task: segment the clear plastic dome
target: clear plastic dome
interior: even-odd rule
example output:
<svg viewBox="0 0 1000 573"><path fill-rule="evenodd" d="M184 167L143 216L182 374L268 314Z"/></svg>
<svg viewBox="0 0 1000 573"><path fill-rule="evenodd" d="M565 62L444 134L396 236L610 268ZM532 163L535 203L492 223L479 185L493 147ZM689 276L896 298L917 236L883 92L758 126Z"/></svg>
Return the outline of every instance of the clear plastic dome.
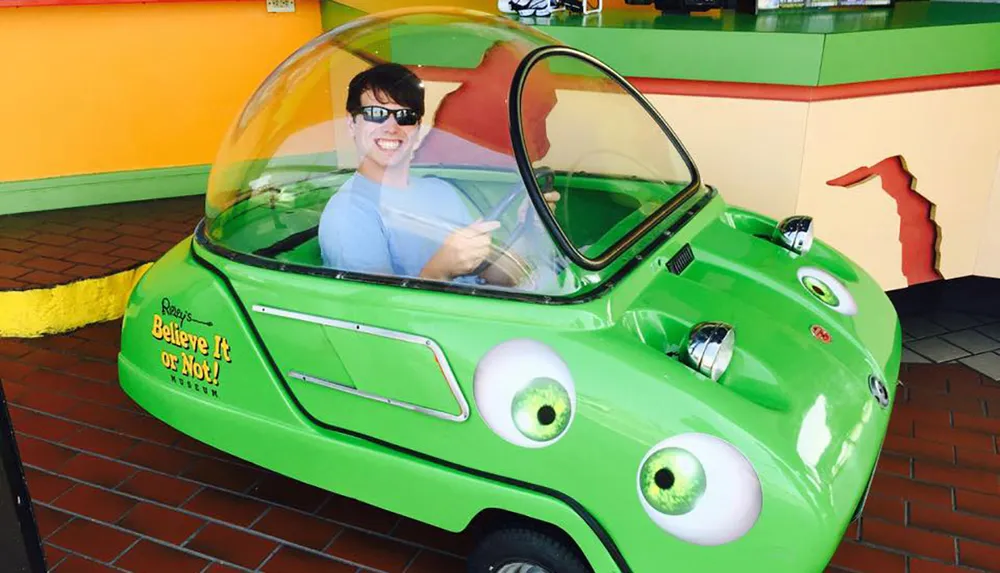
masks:
<svg viewBox="0 0 1000 573"><path fill-rule="evenodd" d="M597 62L563 46L557 41L508 18L455 9L398 11L364 17L320 36L296 52L264 81L226 135L209 179L204 239L214 248L234 253L249 263L338 278L407 280L409 285L446 283L452 286L519 291L544 295L573 296L599 283L649 219L690 194L697 183L697 171L660 119Z"/></svg>

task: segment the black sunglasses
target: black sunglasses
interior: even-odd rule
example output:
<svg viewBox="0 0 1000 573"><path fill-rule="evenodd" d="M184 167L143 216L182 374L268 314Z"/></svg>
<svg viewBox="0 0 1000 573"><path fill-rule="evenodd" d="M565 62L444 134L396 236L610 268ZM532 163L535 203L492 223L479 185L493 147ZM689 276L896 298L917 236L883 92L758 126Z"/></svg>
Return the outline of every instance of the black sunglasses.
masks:
<svg viewBox="0 0 1000 573"><path fill-rule="evenodd" d="M354 115L360 113L366 122L376 123L380 124L385 122L390 115L394 116L398 125L403 126L409 126L416 125L420 119L420 115L415 111L408 108L394 109L390 109L380 106L364 106L352 113Z"/></svg>

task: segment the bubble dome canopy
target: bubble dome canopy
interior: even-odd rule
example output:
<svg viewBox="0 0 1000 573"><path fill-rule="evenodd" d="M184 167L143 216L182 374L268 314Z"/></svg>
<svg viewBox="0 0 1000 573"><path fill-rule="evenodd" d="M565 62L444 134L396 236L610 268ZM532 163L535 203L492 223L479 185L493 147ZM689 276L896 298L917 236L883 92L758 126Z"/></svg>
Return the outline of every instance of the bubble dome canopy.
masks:
<svg viewBox="0 0 1000 573"><path fill-rule="evenodd" d="M635 89L600 62L510 18L456 9L406 9L363 17L321 35L295 52L266 78L228 130L210 174L200 244L244 262L294 272L364 280L408 279L409 286L435 283L560 296L575 296L608 279L648 234L701 186L697 169L666 123ZM448 266L441 245L458 243L471 229L492 239L484 261L474 269L435 272Z"/></svg>

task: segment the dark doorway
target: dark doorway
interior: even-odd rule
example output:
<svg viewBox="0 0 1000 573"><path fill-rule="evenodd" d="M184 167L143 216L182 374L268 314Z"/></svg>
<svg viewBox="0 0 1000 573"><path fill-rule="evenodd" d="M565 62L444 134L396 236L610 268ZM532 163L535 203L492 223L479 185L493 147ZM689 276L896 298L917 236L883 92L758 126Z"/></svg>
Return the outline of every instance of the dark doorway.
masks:
<svg viewBox="0 0 1000 573"><path fill-rule="evenodd" d="M28 492L2 385L0 383L0 454L4 468L0 472L0 555L4 564L4 571L12 573L44 573L46 569L37 528Z"/></svg>

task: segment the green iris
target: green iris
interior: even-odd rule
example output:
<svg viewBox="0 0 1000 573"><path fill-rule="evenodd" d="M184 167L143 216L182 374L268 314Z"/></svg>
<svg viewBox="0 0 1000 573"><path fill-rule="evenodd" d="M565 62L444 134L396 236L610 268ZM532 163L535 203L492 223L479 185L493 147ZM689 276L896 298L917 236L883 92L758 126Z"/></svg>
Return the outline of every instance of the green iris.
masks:
<svg viewBox="0 0 1000 573"><path fill-rule="evenodd" d="M515 425L524 436L535 441L547 441L556 437L564 431L569 424L571 409L570 397L563 385L550 378L542 377L534 380L514 396L512 403L512 414Z"/></svg>
<svg viewBox="0 0 1000 573"><path fill-rule="evenodd" d="M836 308L839 304L839 299L825 283L820 280L806 275L802 280L804 286L821 301Z"/></svg>
<svg viewBox="0 0 1000 573"><path fill-rule="evenodd" d="M706 476L703 467L696 457L688 451L680 448L670 447L658 451L647 459L640 471L640 484L642 493L649 504L659 512L671 515L681 515L692 511L706 490Z"/></svg>

